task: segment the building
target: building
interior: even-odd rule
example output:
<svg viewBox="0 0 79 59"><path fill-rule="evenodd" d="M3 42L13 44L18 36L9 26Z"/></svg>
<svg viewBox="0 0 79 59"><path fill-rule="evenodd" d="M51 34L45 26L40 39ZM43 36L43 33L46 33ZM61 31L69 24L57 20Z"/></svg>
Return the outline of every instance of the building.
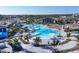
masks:
<svg viewBox="0 0 79 59"><path fill-rule="evenodd" d="M11 23L15 23L26 22L24 20L20 20L22 19L15 17L17 16L13 17L12 15L11 19Z"/></svg>
<svg viewBox="0 0 79 59"><path fill-rule="evenodd" d="M52 18L44 18L43 21L43 23L53 23L54 21L54 19Z"/></svg>

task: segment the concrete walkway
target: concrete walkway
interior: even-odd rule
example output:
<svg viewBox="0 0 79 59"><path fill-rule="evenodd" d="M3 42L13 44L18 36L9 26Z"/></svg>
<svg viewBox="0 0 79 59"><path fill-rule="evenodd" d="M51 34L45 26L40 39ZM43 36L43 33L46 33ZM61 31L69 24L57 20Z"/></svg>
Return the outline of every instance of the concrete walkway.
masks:
<svg viewBox="0 0 79 59"><path fill-rule="evenodd" d="M56 48L59 50L63 50L70 49L76 46L78 43L77 41L70 41L67 43L62 45L58 45Z"/></svg>

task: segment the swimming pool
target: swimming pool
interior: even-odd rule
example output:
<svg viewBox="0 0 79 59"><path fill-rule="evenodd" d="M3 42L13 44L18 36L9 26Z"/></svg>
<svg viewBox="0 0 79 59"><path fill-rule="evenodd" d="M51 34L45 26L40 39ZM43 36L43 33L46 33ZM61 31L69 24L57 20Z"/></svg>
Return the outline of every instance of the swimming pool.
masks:
<svg viewBox="0 0 79 59"><path fill-rule="evenodd" d="M37 36L44 39L48 39L52 38L52 37L63 33L65 31L63 31L56 29L52 28L52 29L47 27L46 25L38 24L21 24L22 26L27 27L33 30L33 31L30 33L34 35L31 36Z"/></svg>
<svg viewBox="0 0 79 59"><path fill-rule="evenodd" d="M78 36L79 34L79 32L72 32L71 36L72 35Z"/></svg>
<svg viewBox="0 0 79 59"><path fill-rule="evenodd" d="M7 37L8 35L8 33L6 32L0 32L0 38L2 39Z"/></svg>
<svg viewBox="0 0 79 59"><path fill-rule="evenodd" d="M3 26L0 26L0 39L3 39L8 37L8 35L7 28Z"/></svg>

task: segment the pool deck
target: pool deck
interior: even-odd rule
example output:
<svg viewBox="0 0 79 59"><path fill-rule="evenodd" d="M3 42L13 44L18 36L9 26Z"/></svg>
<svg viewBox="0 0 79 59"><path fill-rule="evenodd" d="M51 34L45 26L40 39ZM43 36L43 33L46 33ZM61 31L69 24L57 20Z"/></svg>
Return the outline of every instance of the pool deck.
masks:
<svg viewBox="0 0 79 59"><path fill-rule="evenodd" d="M54 46L47 46L47 47L43 47L44 46L36 47L31 44L33 43L33 38L36 38L34 37L30 39L30 44L24 44L21 40L18 41L21 43L21 45L25 50L28 50L29 52L35 52L35 53L52 53L53 49L58 49L59 51L62 51L62 50L72 49L72 48L76 48L76 50L73 51L69 51L68 53L78 53L79 52L79 45L78 45L79 44L78 39L73 36L73 37L70 37L71 41L68 42L64 44L62 44L55 47ZM7 42L5 42L8 48L6 48L1 50L2 52L7 52L7 53L9 52L9 53L12 53L12 49L11 46L8 45ZM55 26L55 25L50 25L48 26L49 28L56 28L56 29L62 30L63 27L61 25L57 25ZM49 40L49 44L51 44L52 40L50 40L48 38L42 39L42 43L41 44L46 44L47 45ZM64 38L64 40L60 40L61 42L66 41L67 37L63 37ZM24 51L19 51L18 53L28 53L28 52L24 52ZM14 37L18 37L18 35L20 36L18 33ZM27 34L27 33L23 33L23 35ZM66 35L66 34L63 34L63 35ZM7 38L6 40L8 40ZM11 39L12 40L12 39ZM17 52L16 53L17 53Z"/></svg>
<svg viewBox="0 0 79 59"><path fill-rule="evenodd" d="M40 46L40 47L36 47L31 44L24 44L20 40L22 46L25 50L31 51L31 52L35 52L35 53L52 53L53 50L53 48L58 48L61 51L62 50L70 49L75 47L77 47L76 45L77 45L78 42L75 41L71 41L63 45L58 45L57 47L53 47L52 45L50 48L47 47L47 48L43 47ZM6 43L8 47L9 47L2 50L3 52L9 52L12 53L12 48ZM70 51L68 53L78 53L79 52L79 50ZM18 53L25 53L25 52L19 51ZM76 44L73 45L73 42L75 42ZM14 52L17 53L17 52ZM51 49L52 48L52 49ZM27 52L26 53L27 53Z"/></svg>
<svg viewBox="0 0 79 59"><path fill-rule="evenodd" d="M49 28L53 28L61 30L63 27L63 25L53 24L48 25Z"/></svg>

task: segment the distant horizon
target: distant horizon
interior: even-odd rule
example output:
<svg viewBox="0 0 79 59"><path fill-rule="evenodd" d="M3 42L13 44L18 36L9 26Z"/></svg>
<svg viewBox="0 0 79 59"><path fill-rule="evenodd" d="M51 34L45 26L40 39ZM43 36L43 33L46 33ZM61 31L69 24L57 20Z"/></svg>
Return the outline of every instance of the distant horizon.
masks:
<svg viewBox="0 0 79 59"><path fill-rule="evenodd" d="M0 6L0 14L5 15L44 15L57 14L70 14L79 13L79 6Z"/></svg>
<svg viewBox="0 0 79 59"><path fill-rule="evenodd" d="M73 15L73 13L69 14L0 14L1 15ZM74 14L76 14L75 12ZM79 13L78 12L78 14L79 14Z"/></svg>

